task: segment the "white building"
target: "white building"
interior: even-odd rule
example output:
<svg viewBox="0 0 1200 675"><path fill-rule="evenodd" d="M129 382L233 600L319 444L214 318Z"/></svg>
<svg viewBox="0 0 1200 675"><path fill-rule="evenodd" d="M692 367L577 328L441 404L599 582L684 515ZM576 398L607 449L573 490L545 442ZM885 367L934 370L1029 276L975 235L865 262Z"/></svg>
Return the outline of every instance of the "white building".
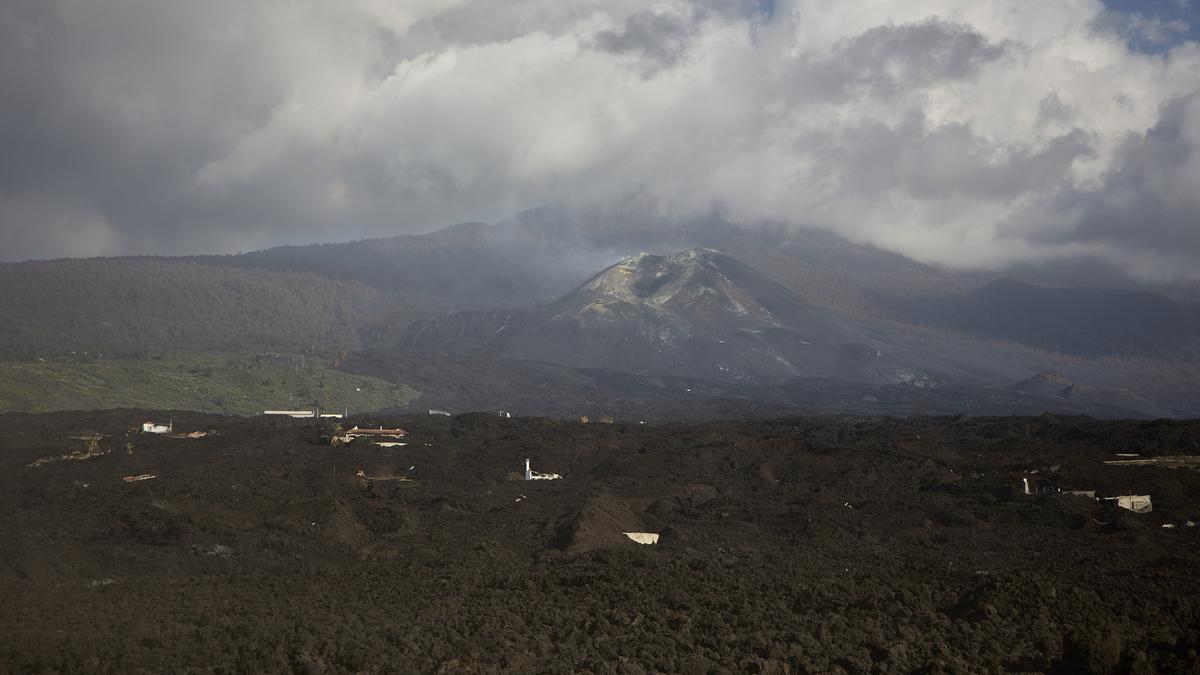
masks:
<svg viewBox="0 0 1200 675"><path fill-rule="evenodd" d="M148 433L161 434L173 432L173 422L164 425L150 421L143 422L142 431L144 433Z"/></svg>
<svg viewBox="0 0 1200 675"><path fill-rule="evenodd" d="M526 458L525 463L524 480L558 480L562 478L561 475L554 473L545 474L531 471L530 459Z"/></svg>

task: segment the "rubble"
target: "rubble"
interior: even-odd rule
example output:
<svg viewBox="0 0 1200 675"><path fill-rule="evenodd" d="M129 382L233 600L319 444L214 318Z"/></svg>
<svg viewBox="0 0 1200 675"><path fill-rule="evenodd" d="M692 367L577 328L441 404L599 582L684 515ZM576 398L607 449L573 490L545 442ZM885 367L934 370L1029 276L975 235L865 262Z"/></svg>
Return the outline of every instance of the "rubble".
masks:
<svg viewBox="0 0 1200 675"><path fill-rule="evenodd" d="M104 448L99 446L99 437L88 438L87 446L84 449L50 457L41 458L26 465L31 468L37 468L44 465L56 462L67 461L84 461L107 455L112 452L111 448Z"/></svg>

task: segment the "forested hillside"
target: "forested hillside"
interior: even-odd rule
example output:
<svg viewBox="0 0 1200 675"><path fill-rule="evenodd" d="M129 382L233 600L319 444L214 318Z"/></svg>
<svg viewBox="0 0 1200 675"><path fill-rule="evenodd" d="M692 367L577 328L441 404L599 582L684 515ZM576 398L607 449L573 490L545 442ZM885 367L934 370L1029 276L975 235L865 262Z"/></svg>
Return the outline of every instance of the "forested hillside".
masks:
<svg viewBox="0 0 1200 675"><path fill-rule="evenodd" d="M136 356L165 351L326 351L361 348L360 329L368 325L384 325L404 308L390 296L358 282L329 279L306 273L208 266L168 259L87 259L0 264L0 358L31 358L59 356L73 351L110 356Z"/></svg>

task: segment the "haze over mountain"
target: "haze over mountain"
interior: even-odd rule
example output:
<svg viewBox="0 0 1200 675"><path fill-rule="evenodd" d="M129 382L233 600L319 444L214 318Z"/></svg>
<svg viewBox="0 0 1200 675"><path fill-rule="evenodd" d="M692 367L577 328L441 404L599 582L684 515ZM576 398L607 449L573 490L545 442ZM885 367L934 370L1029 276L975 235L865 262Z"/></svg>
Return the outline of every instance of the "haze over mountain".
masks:
<svg viewBox="0 0 1200 675"><path fill-rule="evenodd" d="M463 224L425 235L305 247L286 247L236 256L78 260L0 264L0 314L27 317L0 340L0 353L9 358L54 358L70 352L138 357L175 351L274 351L337 354L367 349L381 357L437 352L446 378L441 385L427 372L419 375L436 388L458 389L465 371L451 364L454 358L490 359L515 378L531 362L582 370L680 378L738 387L776 386L796 378L865 386L1006 387L1045 369L1064 369L1090 387L1133 390L1156 403L1135 401L1134 412L1188 410L1199 398L1188 380L1196 354L1196 308L1150 291L1052 288L945 271L820 233L738 228L716 216L705 223L640 222L636 213L588 212L554 207L521 214L495 225ZM1071 400L1070 409L1118 410L1121 396ZM764 392L722 389L720 396L762 396ZM1053 395L1048 405L1067 406L1066 398ZM564 374L565 382L594 377Z"/></svg>

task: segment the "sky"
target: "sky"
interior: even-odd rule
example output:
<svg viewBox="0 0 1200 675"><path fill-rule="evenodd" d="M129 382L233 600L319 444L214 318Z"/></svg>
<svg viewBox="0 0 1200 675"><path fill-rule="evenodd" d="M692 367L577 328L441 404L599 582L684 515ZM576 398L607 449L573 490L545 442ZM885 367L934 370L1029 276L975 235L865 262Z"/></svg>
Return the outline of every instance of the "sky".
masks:
<svg viewBox="0 0 1200 675"><path fill-rule="evenodd" d="M1200 11L1188 0L858 0L706 0L653 2L625 0L342 0L212 0L202 3L164 3L157 0L9 0L0 6L0 260L95 255L225 253L277 245L403 234L470 220L492 221L545 204L645 203L681 220L717 209L738 222L821 228L926 262L960 269L993 269L1012 263L1085 255L1109 260L1148 280L1200 279Z"/></svg>

